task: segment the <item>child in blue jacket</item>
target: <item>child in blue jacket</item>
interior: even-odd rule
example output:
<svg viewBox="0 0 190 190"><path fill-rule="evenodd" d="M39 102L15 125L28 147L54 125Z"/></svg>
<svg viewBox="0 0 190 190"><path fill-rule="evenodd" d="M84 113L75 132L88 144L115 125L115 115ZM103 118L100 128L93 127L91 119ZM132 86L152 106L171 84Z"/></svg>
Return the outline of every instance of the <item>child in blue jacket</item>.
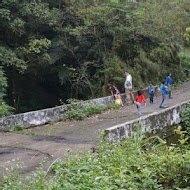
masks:
<svg viewBox="0 0 190 190"><path fill-rule="evenodd" d="M163 81L163 83L161 87L160 88L162 96L162 100L160 106L160 108L167 108L168 106L166 101L168 92L167 89L167 82L165 81Z"/></svg>
<svg viewBox="0 0 190 190"><path fill-rule="evenodd" d="M169 99L173 99L172 95L171 97L172 85L172 77L171 79L172 73L168 73L168 75L166 79L168 90Z"/></svg>
<svg viewBox="0 0 190 190"><path fill-rule="evenodd" d="M149 82L148 92L149 94L150 104L153 104L153 100L155 92L155 88L152 84L152 82Z"/></svg>

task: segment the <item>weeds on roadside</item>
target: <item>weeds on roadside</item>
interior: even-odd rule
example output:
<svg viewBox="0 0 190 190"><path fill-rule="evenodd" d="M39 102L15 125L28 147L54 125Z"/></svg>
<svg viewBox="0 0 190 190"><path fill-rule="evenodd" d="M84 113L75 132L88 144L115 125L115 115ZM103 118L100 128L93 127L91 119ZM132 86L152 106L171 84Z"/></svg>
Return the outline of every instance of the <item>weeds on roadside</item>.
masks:
<svg viewBox="0 0 190 190"><path fill-rule="evenodd" d="M53 125L57 122L52 120L51 120L49 121L48 122L49 125Z"/></svg>
<svg viewBox="0 0 190 190"><path fill-rule="evenodd" d="M121 107L119 106L114 104L100 105L90 104L92 105L85 105L80 108L76 109L72 108L66 112L66 113L63 118L63 121L68 120L82 120L87 117L91 117L97 114L99 114L107 110L113 109L117 109Z"/></svg>
<svg viewBox="0 0 190 190"><path fill-rule="evenodd" d="M15 124L14 126L8 125L1 128L1 131L4 132L16 132L24 130L23 129L22 124Z"/></svg>
<svg viewBox="0 0 190 190"><path fill-rule="evenodd" d="M41 135L39 133L32 131L26 130L22 130L20 131L15 131L14 133L18 134L29 135Z"/></svg>
<svg viewBox="0 0 190 190"><path fill-rule="evenodd" d="M4 102L0 103L0 118L8 116L14 113L14 108L8 105Z"/></svg>
<svg viewBox="0 0 190 190"><path fill-rule="evenodd" d="M187 133L190 137L190 103L188 104L187 105L187 106L185 110L181 112L181 115L182 125L187 132Z"/></svg>
<svg viewBox="0 0 190 190"><path fill-rule="evenodd" d="M12 132L17 134L32 135L39 135L39 134L33 131L25 130L23 130L23 128L22 124L17 124L13 126L6 126L1 129L2 132Z"/></svg>

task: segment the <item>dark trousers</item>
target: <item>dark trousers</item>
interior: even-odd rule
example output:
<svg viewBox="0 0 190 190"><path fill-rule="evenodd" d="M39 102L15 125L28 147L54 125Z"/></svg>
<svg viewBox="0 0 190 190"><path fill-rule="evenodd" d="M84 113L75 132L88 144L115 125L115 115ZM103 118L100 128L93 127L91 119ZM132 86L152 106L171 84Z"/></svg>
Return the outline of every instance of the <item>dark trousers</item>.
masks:
<svg viewBox="0 0 190 190"><path fill-rule="evenodd" d="M149 94L150 103L153 103L154 94Z"/></svg>
<svg viewBox="0 0 190 190"><path fill-rule="evenodd" d="M168 94L170 99L172 97L171 94L172 89L172 85L168 85Z"/></svg>

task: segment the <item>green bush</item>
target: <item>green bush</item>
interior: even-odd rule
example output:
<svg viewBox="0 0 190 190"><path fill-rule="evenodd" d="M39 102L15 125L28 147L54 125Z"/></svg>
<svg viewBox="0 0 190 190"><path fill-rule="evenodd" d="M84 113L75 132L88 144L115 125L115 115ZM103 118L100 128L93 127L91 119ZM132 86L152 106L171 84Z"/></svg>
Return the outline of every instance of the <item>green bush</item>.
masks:
<svg viewBox="0 0 190 190"><path fill-rule="evenodd" d="M49 121L48 122L49 125L53 125L57 122L52 120L51 120Z"/></svg>
<svg viewBox="0 0 190 190"><path fill-rule="evenodd" d="M0 117L4 117L12 114L14 109L10 106L9 106L4 102L3 101L0 105Z"/></svg>
<svg viewBox="0 0 190 190"><path fill-rule="evenodd" d="M4 102L3 101L4 96L5 98L6 93L7 83L7 79L4 72L2 67L0 65L0 93L1 91L0 96L0 103Z"/></svg>
<svg viewBox="0 0 190 190"><path fill-rule="evenodd" d="M186 77L188 77L189 79L190 75L190 55L189 57L188 53L180 53L179 56L182 68L185 70Z"/></svg>
<svg viewBox="0 0 190 190"><path fill-rule="evenodd" d="M84 153L83 155L69 156L68 159L63 162L57 162L51 165L52 169L50 176L46 171L40 170L34 173L33 177L27 177L22 180L14 175L9 177L5 177L0 187L3 190L13 189L26 190L29 186L31 190L41 189L48 190L58 189L73 190L138 190L136 189L143 190L148 189L155 190L188 189L190 185L190 175L189 171L190 165L190 147L187 146L181 151L180 147L174 146L168 146L161 140L162 143L158 144L149 144L147 140L142 140L141 135L137 135L128 139L129 140L119 143L111 144L103 143L96 149L92 152Z"/></svg>
<svg viewBox="0 0 190 190"><path fill-rule="evenodd" d="M107 106L101 105L91 105L89 106L88 106L84 108L84 112L87 117L90 117L96 114L102 113L101 112L106 110L107 108Z"/></svg>
<svg viewBox="0 0 190 190"><path fill-rule="evenodd" d="M189 136L190 134L190 103L189 103L186 108L181 114L181 118L183 127L184 127L188 134Z"/></svg>
<svg viewBox="0 0 190 190"><path fill-rule="evenodd" d="M83 120L84 118L93 116L93 115L102 113L104 111L111 109L118 109L120 106L114 104L100 105L96 105L93 104L89 105L85 105L80 108L76 109L78 108L72 108L66 112L65 116L64 116L63 120Z"/></svg>
<svg viewBox="0 0 190 190"><path fill-rule="evenodd" d="M86 117L85 114L84 114L82 109L76 109L78 110L72 109L68 111L67 111L65 116L64 119L67 120L81 120L85 118Z"/></svg>
<svg viewBox="0 0 190 190"><path fill-rule="evenodd" d="M10 130L13 132L22 131L23 129L23 128L22 124L18 124L14 125L14 127Z"/></svg>
<svg viewBox="0 0 190 190"><path fill-rule="evenodd" d="M17 124L13 126L8 125L1 129L3 130L0 131L7 132L20 132L24 129L23 128L22 124Z"/></svg>

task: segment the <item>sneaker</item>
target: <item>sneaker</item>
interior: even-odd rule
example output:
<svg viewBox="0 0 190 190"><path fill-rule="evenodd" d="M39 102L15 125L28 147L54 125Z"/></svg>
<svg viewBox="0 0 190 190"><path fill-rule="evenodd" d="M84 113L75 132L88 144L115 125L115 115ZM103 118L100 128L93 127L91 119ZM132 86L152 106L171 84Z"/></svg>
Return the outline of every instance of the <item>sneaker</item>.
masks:
<svg viewBox="0 0 190 190"><path fill-rule="evenodd" d="M163 106L159 106L159 108L165 108Z"/></svg>
<svg viewBox="0 0 190 190"><path fill-rule="evenodd" d="M164 105L163 108L168 108L169 106L168 105Z"/></svg>
<svg viewBox="0 0 190 190"><path fill-rule="evenodd" d="M169 96L169 99L173 99L172 95L170 98Z"/></svg>

